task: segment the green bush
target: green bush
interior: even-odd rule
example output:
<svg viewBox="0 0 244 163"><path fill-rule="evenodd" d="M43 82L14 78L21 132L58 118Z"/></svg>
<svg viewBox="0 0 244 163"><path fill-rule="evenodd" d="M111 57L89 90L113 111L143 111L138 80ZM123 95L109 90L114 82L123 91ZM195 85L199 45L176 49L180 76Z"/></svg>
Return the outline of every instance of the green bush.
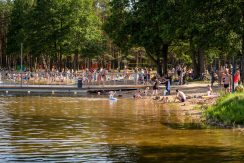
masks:
<svg viewBox="0 0 244 163"><path fill-rule="evenodd" d="M224 123L227 125L233 124L244 124L244 93L236 93L234 94L229 94L222 97L218 99L215 105L208 107L204 114L205 115L207 119L209 119L213 121L216 121Z"/></svg>

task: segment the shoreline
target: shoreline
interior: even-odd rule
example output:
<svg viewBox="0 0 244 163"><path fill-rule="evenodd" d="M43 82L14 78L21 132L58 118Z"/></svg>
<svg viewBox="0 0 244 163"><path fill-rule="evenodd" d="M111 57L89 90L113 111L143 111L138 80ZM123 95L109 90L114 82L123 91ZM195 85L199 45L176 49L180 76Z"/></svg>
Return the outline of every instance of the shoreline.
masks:
<svg viewBox="0 0 244 163"><path fill-rule="evenodd" d="M5 97L14 96L39 96L62 97L76 97L101 98L106 98L109 91L117 91L115 97L119 99L120 98L133 98L134 93L138 90L145 90L145 88L149 86L145 85L115 85L95 86L89 87L85 86L84 88L79 88L75 85L33 85L20 87L12 86L7 86L0 85L0 94L2 97L7 96ZM150 99L155 103L161 105L171 105L174 107L176 107L184 112L184 114L196 117L203 123L212 126L216 126L222 128L244 128L244 126L234 126L226 125L222 123L209 120L204 117L204 110L209 106L215 104L217 98L202 98L202 96L206 96L207 92L207 83L193 83L195 82L184 85L172 85L171 90L171 95L167 96L170 102L168 103L164 103L157 100L153 100L153 96L143 96L143 99L135 99L138 100ZM184 92L188 98L186 102L183 103L179 102L172 102L176 94L175 89L178 89ZM213 88L214 92L218 92L220 89L216 84ZM159 91L161 95L164 90L164 86L160 86ZM98 95L98 92L101 92L101 95Z"/></svg>
<svg viewBox="0 0 244 163"><path fill-rule="evenodd" d="M182 116L190 116L194 119L196 119L201 123L208 126L213 127L236 130L244 133L244 125L227 125L222 122L212 120L208 119L204 116L204 111L210 106L215 104L218 98L217 97L211 98L202 98L203 95L207 95L202 90L197 93L188 93L186 102L173 102L175 95L175 91L171 95L165 96L169 98L169 102L164 103L152 98L156 96L143 96L143 98L134 99L137 100L149 100L156 104L161 105L166 105L171 106L175 109L183 111ZM108 99L108 90L116 88L107 87L107 89L99 95L96 93L89 93L83 89L79 89L77 88L73 89L69 89L61 87L58 87L61 89L54 89L54 87L47 89L43 90L40 86L36 89L30 88L29 89L23 88L17 88L19 89L13 88L8 92L0 87L0 96L5 97L12 97L31 96L64 97L72 97L97 98L101 98ZM119 99L133 99L133 94L136 90L146 87L144 86L135 88L127 88L120 92L115 97ZM187 86L194 90L196 87ZM115 87L119 90L121 90L121 87ZM204 86L200 88L205 88ZM15 90L16 92L12 91ZM164 96L159 96L162 97Z"/></svg>

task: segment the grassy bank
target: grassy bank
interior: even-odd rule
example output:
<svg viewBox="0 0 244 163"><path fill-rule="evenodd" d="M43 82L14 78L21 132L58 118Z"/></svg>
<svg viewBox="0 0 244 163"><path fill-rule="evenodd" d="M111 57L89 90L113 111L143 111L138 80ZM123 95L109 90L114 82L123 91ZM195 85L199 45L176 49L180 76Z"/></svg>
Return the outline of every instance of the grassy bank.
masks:
<svg viewBox="0 0 244 163"><path fill-rule="evenodd" d="M205 115L207 120L210 121L214 122L218 122L222 123L226 125L239 124L244 124L244 93L236 93L234 94L229 94L222 97L218 99L215 105L208 107L204 114Z"/></svg>

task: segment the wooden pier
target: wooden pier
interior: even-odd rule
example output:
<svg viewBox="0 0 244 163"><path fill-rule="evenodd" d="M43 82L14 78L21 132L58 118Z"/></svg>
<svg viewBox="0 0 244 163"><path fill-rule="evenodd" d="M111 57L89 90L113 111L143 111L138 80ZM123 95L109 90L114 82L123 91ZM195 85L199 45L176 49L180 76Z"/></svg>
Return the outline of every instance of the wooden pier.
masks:
<svg viewBox="0 0 244 163"><path fill-rule="evenodd" d="M105 93L111 91L133 91L139 89L145 89L146 86L140 85L116 85L96 86L86 86L82 88L78 88L77 86L71 85L30 85L26 86L7 85L3 86L0 86L0 95L3 96L76 96L86 96L98 93L98 92Z"/></svg>

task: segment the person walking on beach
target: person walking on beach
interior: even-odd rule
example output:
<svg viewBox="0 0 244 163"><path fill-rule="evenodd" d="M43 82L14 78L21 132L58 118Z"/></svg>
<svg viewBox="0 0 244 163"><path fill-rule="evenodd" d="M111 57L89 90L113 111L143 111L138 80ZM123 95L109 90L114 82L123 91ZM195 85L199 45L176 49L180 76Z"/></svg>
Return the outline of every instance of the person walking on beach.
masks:
<svg viewBox="0 0 244 163"><path fill-rule="evenodd" d="M223 77L224 87L225 89L225 93L229 93L230 91L230 80L231 82L230 78L231 78L229 73L227 70Z"/></svg>
<svg viewBox="0 0 244 163"><path fill-rule="evenodd" d="M169 95L170 95L170 88L171 82L170 84L171 80L169 76L168 78L168 74L163 80L165 81L161 82L165 84L164 96Z"/></svg>
<svg viewBox="0 0 244 163"><path fill-rule="evenodd" d="M158 95L159 81L156 77L153 87L153 94L151 94L157 96Z"/></svg>

